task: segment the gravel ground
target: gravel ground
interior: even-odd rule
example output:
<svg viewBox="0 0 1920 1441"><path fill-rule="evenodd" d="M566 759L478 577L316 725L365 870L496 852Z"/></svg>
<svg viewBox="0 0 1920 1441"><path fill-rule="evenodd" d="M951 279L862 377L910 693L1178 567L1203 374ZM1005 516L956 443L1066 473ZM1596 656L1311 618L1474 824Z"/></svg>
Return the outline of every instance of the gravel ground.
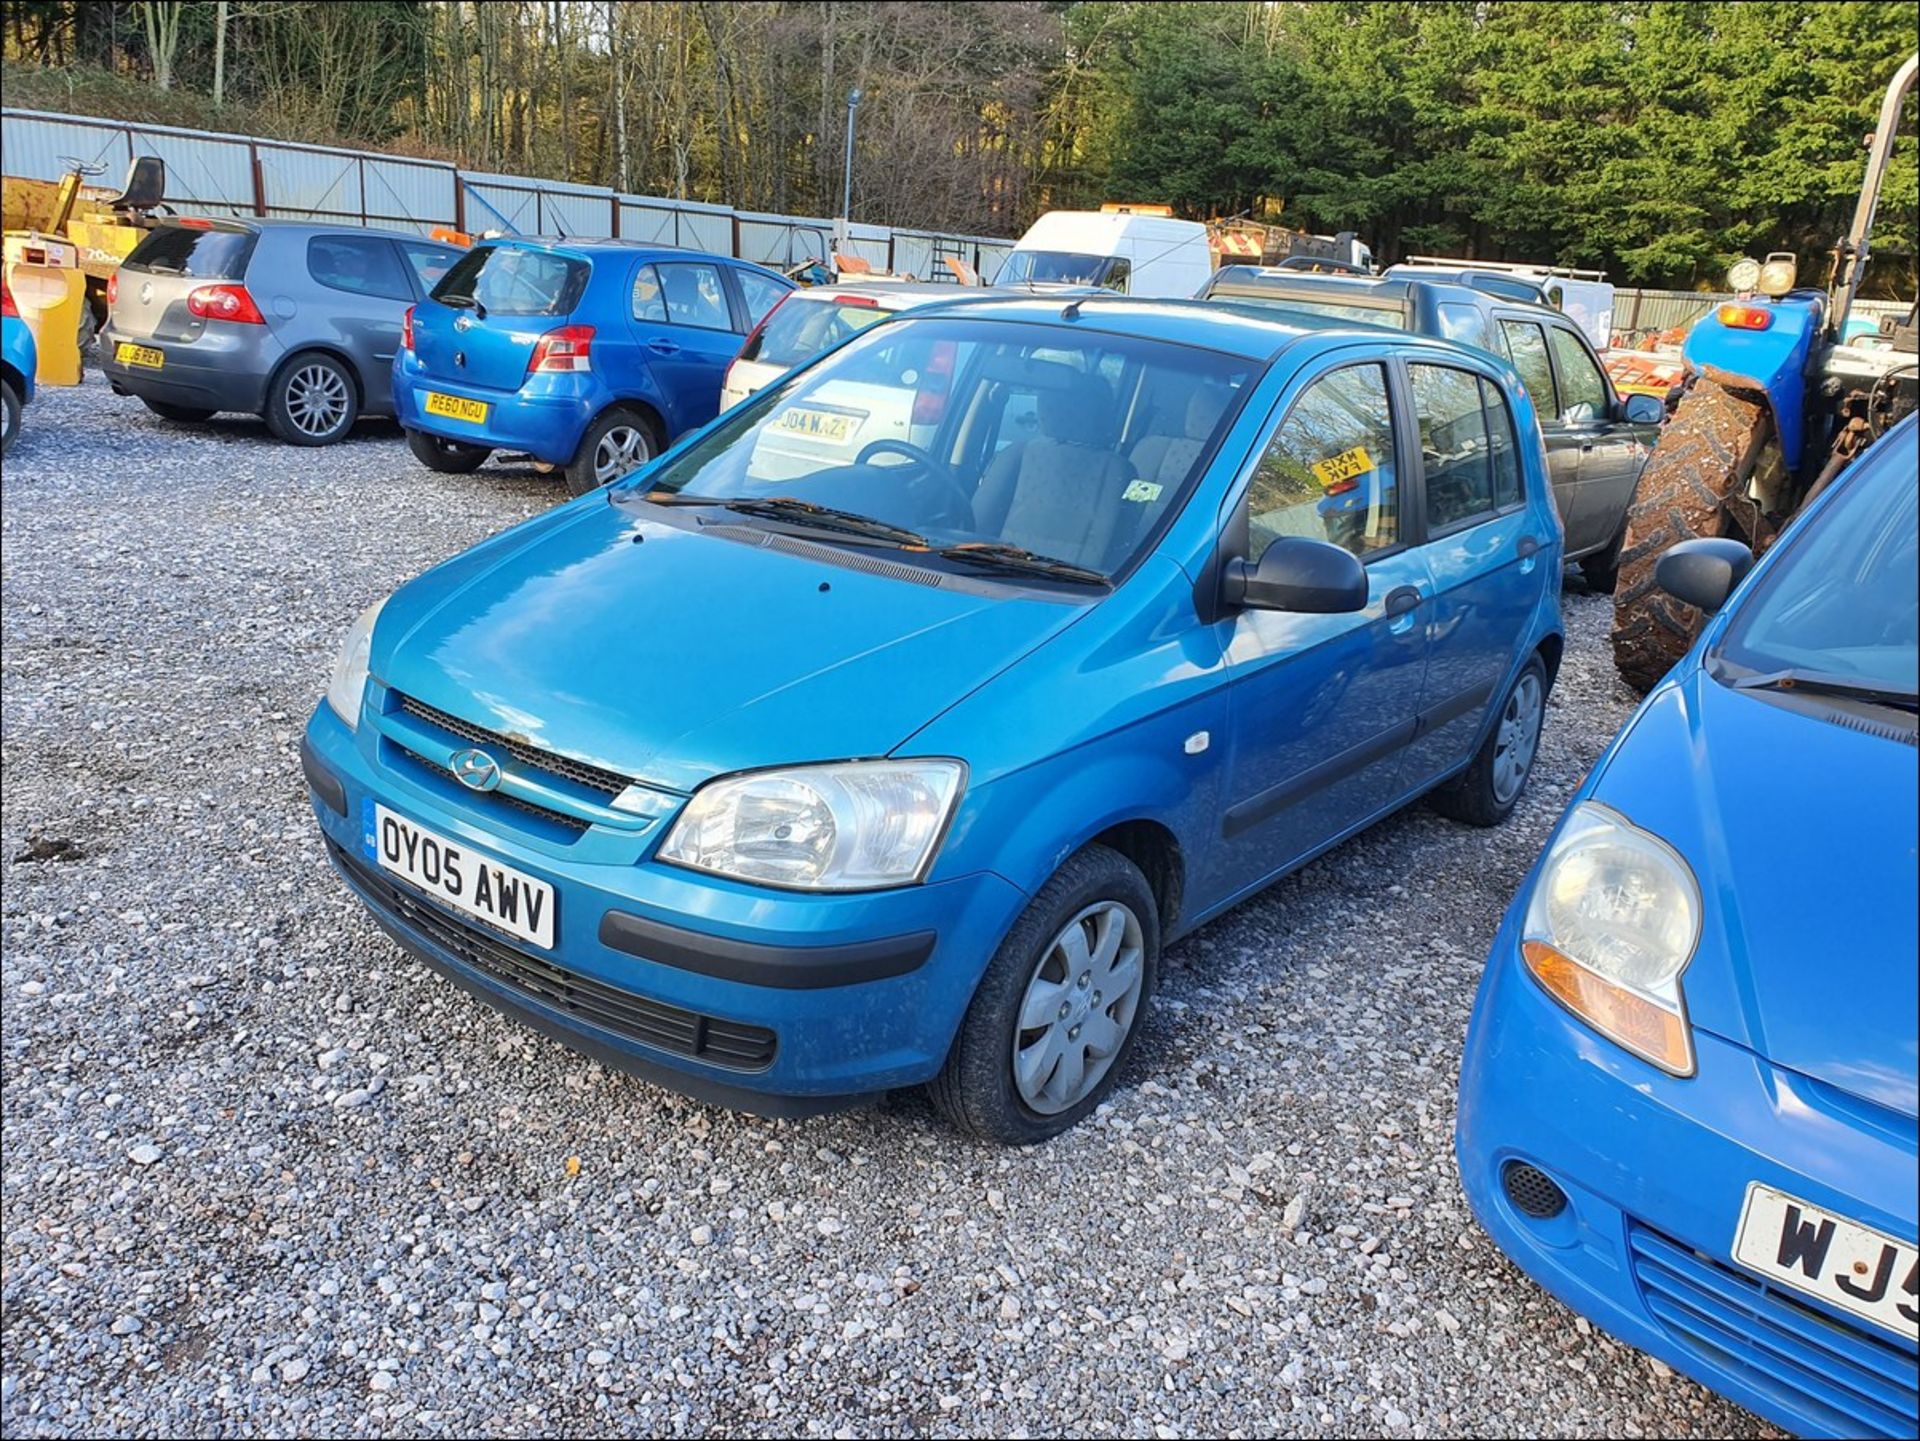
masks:
<svg viewBox="0 0 1920 1441"><path fill-rule="evenodd" d="M1605 602L1569 593L1570 645L1532 787L1512 823L1485 834L1416 810L1343 847L1171 950L1156 1020L1126 1085L1089 1125L1019 1154L961 1142L912 1094L871 1112L778 1124L703 1108L603 1069L500 1018L390 946L327 869L298 774L296 742L338 638L360 606L436 560L554 502L558 487L524 470L437 477L416 466L390 426L319 453L282 448L251 419L172 428L95 380L33 404L4 484L4 1384L7 1435L299 1433L369 1435L620 1431L783 1435L1148 1434L1748 1435L1757 1421L1580 1321L1509 1266L1471 1222L1450 1155L1457 1057L1485 951L1509 892L1574 786L1631 708L1604 653Z"/></svg>

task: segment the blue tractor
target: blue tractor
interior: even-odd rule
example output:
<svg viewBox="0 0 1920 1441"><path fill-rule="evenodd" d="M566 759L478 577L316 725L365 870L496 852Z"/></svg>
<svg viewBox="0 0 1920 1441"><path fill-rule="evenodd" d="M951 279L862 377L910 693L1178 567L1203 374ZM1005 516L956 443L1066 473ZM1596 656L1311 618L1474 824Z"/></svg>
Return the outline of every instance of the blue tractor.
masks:
<svg viewBox="0 0 1920 1441"><path fill-rule="evenodd" d="M1899 121L1920 57L1909 57L1889 85L1870 144L1866 177L1848 234L1836 245L1829 288L1796 288L1796 259L1790 252L1736 262L1727 279L1736 297L1696 321L1683 346L1688 384L1640 478L1621 549L1612 638L1617 668L1630 685L1644 693L1686 652L1701 622L1699 613L1656 587L1654 563L1672 544L1699 536L1733 536L1759 552L1868 444L1916 406L1916 311L1865 326L1850 315L1870 253L1871 232Z"/></svg>

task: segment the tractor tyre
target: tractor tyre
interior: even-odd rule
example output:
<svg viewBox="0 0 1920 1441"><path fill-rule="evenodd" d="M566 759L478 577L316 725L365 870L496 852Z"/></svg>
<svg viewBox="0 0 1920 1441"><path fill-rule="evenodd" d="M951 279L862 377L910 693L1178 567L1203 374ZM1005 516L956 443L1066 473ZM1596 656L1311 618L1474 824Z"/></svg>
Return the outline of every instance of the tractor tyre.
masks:
<svg viewBox="0 0 1920 1441"><path fill-rule="evenodd" d="M1699 611L1663 592L1655 582L1655 563L1667 549L1684 540L1741 533L1726 502L1742 490L1774 431L1767 405L1702 377L1693 385L1665 427L1637 485L1619 554L1612 639L1616 668L1637 693L1647 693L1688 649L1704 620Z"/></svg>

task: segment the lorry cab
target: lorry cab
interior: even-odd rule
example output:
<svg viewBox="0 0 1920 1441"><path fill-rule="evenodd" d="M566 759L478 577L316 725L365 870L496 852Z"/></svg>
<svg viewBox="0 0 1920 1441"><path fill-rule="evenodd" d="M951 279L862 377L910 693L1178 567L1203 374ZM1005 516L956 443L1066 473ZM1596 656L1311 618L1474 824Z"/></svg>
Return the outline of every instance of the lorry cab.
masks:
<svg viewBox="0 0 1920 1441"><path fill-rule="evenodd" d="M1051 211L1036 220L1008 256L995 282L998 286L1090 285L1141 298L1190 298L1206 283L1214 268L1204 224L1123 208L1099 211Z"/></svg>

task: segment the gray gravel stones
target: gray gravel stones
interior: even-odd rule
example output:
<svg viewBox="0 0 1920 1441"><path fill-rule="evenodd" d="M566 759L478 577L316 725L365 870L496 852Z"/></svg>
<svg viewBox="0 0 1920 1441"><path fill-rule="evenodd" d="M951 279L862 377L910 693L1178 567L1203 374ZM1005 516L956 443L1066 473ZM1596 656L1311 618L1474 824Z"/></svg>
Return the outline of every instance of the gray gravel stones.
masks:
<svg viewBox="0 0 1920 1441"><path fill-rule="evenodd" d="M1031 1152L981 1149L941 1129L919 1097L812 1123L772 1123L702 1108L598 1066L503 1019L407 959L380 935L325 867L295 755L338 637L363 604L429 564L560 499L555 482L498 465L464 478L426 473L387 426L325 451L284 449L247 418L171 427L95 379L36 400L0 488L5 564L0 852L5 1153L0 1418L8 1435L465 1435L483 1432L813 1435L1753 1434L1754 1420L1584 1324L1507 1264L1470 1221L1450 1156L1457 1057L1483 958L1501 910L1566 797L1631 708L1604 654L1606 603L1569 591L1570 644L1533 787L1510 825L1480 833L1417 809L1346 845L1173 949L1152 1031L1122 1091L1079 1131Z"/></svg>

